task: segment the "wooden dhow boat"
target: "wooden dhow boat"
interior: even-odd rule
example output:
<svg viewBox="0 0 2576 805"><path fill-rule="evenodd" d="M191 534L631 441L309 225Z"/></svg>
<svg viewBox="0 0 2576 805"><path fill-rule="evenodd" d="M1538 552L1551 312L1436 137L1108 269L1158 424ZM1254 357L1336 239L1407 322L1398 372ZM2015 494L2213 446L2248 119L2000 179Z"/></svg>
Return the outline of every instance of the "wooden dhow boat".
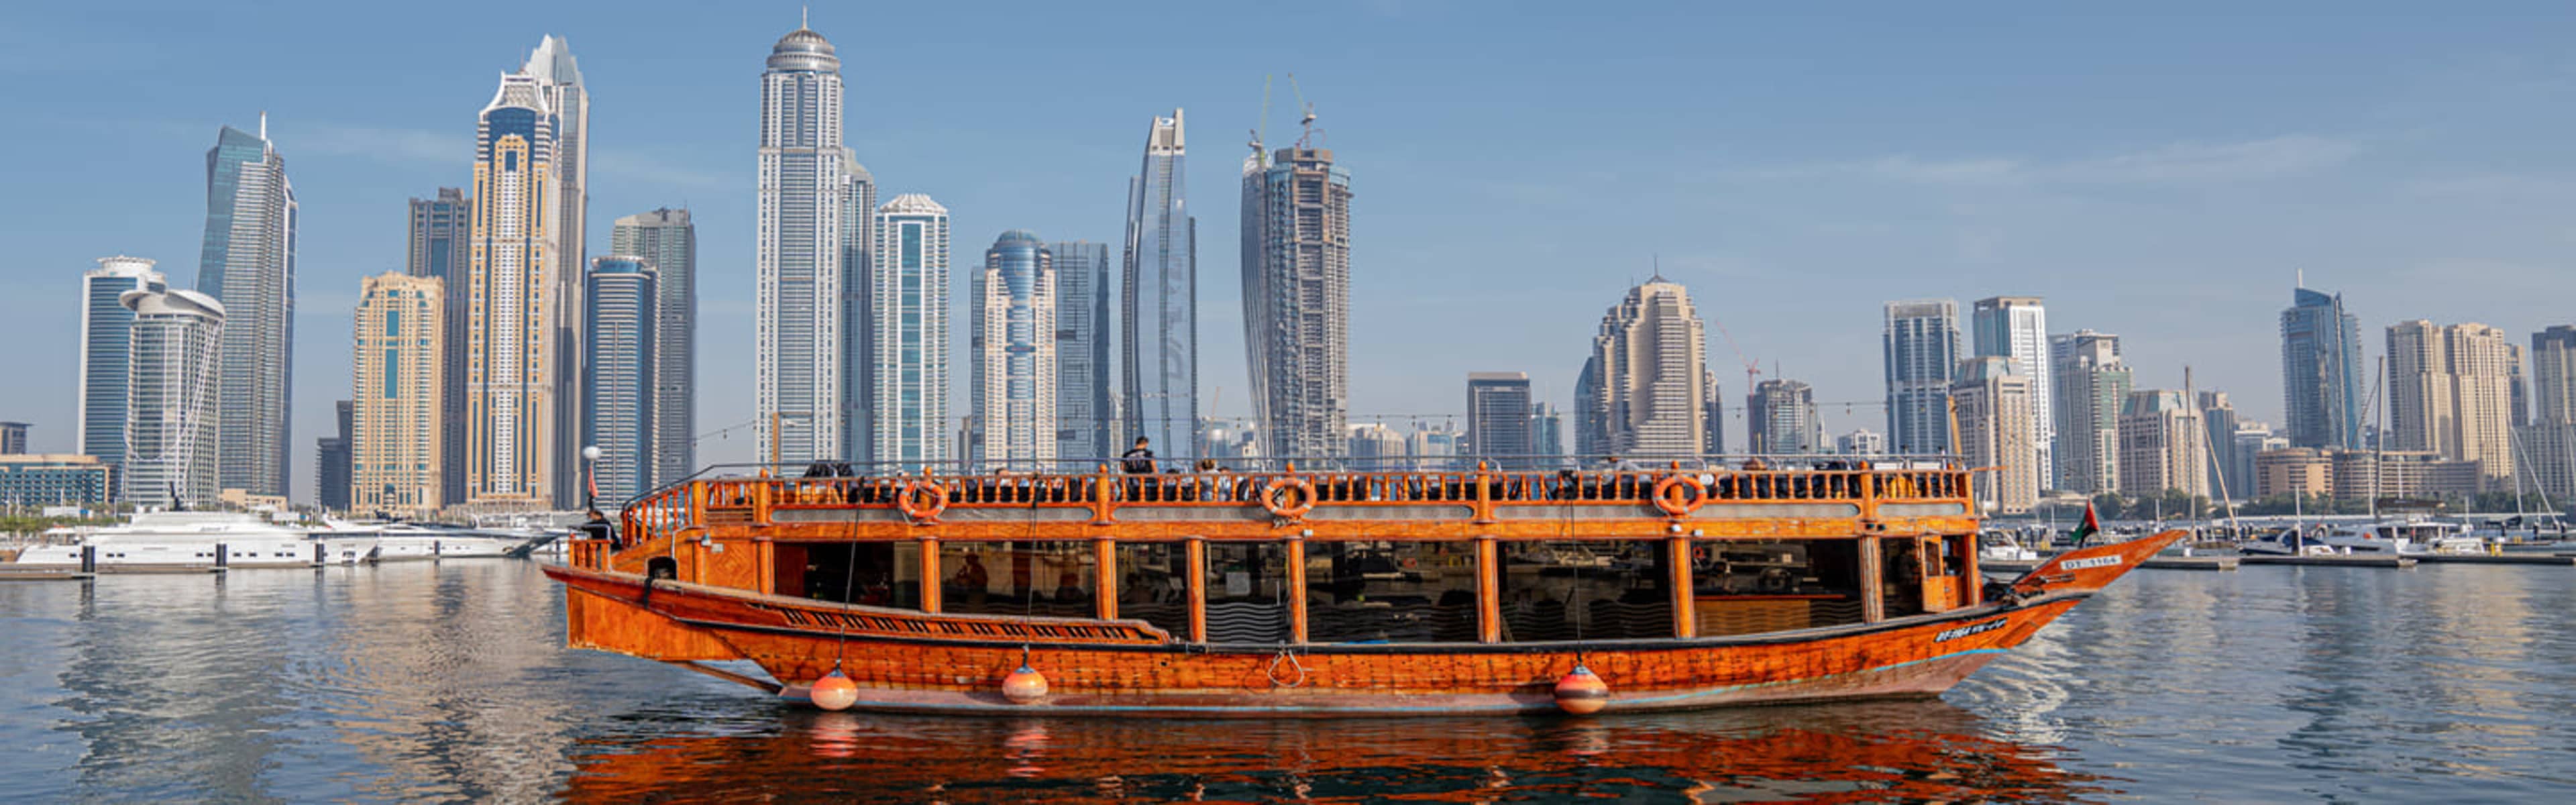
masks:
<svg viewBox="0 0 2576 805"><path fill-rule="evenodd" d="M578 539L549 575L565 584L569 644L672 663L827 708L906 712L1174 717L1494 714L1670 710L1764 703L1938 695L2184 535L2174 532L2066 552L2005 583L1981 580L1970 470L1939 461L1790 465L1757 461L1596 470L1321 471L1022 474L872 473L819 464L800 477L698 477L657 490L622 510L620 540ZM704 663L739 660L755 662L771 680Z"/></svg>

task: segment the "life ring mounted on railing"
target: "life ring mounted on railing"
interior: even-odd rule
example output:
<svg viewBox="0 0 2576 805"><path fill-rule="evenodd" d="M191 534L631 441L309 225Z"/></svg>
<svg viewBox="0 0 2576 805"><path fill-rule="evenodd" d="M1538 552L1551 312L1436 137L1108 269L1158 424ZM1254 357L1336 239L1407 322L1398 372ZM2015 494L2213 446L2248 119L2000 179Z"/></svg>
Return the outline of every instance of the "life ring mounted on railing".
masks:
<svg viewBox="0 0 2576 805"><path fill-rule="evenodd" d="M1279 476L1272 479L1264 488L1260 501L1265 509L1275 517L1292 520L1300 518L1312 510L1317 502L1317 491L1311 482L1303 478L1292 476Z"/></svg>
<svg viewBox="0 0 2576 805"><path fill-rule="evenodd" d="M933 522L949 505L947 490L938 483L927 480L915 480L907 483L896 498L897 506L903 513L916 522Z"/></svg>
<svg viewBox="0 0 2576 805"><path fill-rule="evenodd" d="M1679 517L1688 515L1702 505L1707 499L1707 489L1698 479L1689 475L1675 474L1665 476L1654 485L1653 492L1653 502L1655 506L1669 516Z"/></svg>

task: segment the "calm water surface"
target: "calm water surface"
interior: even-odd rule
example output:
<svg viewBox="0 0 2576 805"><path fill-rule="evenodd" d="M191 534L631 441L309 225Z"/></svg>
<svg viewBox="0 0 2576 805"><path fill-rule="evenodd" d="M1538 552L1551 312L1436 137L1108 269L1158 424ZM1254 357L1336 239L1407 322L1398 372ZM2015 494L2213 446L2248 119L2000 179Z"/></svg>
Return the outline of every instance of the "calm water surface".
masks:
<svg viewBox="0 0 2576 805"><path fill-rule="evenodd" d="M2576 573L2564 568L2427 566L2412 570L2253 567L2236 573L2139 572L1938 701L1753 709L1655 717L1208 723L905 718L823 713L781 706L746 688L636 659L562 649L560 594L530 563L495 560L202 576L107 576L90 583L0 582L0 798L9 801L949 801L1550 801L1591 794L1631 801L1862 801L1939 799L2475 802L2576 800Z"/></svg>

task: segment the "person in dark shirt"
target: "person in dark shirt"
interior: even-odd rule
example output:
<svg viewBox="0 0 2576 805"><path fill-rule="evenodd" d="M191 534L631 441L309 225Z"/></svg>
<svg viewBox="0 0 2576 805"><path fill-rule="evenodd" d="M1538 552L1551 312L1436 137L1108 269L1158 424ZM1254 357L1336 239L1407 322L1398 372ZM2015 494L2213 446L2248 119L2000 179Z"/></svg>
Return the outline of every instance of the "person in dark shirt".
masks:
<svg viewBox="0 0 2576 805"><path fill-rule="evenodd" d="M578 528L585 538L609 541L613 548L622 548L622 541L618 539L614 526L605 516L603 512L596 509L588 510L589 519Z"/></svg>
<svg viewBox="0 0 2576 805"><path fill-rule="evenodd" d="M1134 447L1122 455L1123 471L1129 474L1151 474L1156 473L1155 454L1149 447L1149 438L1139 436L1134 443Z"/></svg>

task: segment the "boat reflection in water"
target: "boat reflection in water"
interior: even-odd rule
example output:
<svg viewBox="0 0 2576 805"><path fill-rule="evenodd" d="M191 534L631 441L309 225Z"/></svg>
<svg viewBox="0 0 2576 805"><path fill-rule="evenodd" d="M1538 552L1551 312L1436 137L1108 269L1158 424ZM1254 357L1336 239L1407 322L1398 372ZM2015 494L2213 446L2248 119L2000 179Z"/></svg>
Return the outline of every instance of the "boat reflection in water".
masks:
<svg viewBox="0 0 2576 805"><path fill-rule="evenodd" d="M1784 707L1612 718L1197 721L1102 719L969 719L824 712L780 706L771 722L746 718L737 728L683 737L646 729L629 738L590 738L572 748L575 771L561 797L572 802L635 802L679 792L721 801L803 800L829 797L958 802L1000 801L1261 800L1275 799L1476 801L1554 799L1583 795L1668 797L1676 791L1699 801L2069 800L2114 794L2113 781L2060 769L2056 749L1987 739L1991 724L1940 701L1890 701L1818 707Z"/></svg>

